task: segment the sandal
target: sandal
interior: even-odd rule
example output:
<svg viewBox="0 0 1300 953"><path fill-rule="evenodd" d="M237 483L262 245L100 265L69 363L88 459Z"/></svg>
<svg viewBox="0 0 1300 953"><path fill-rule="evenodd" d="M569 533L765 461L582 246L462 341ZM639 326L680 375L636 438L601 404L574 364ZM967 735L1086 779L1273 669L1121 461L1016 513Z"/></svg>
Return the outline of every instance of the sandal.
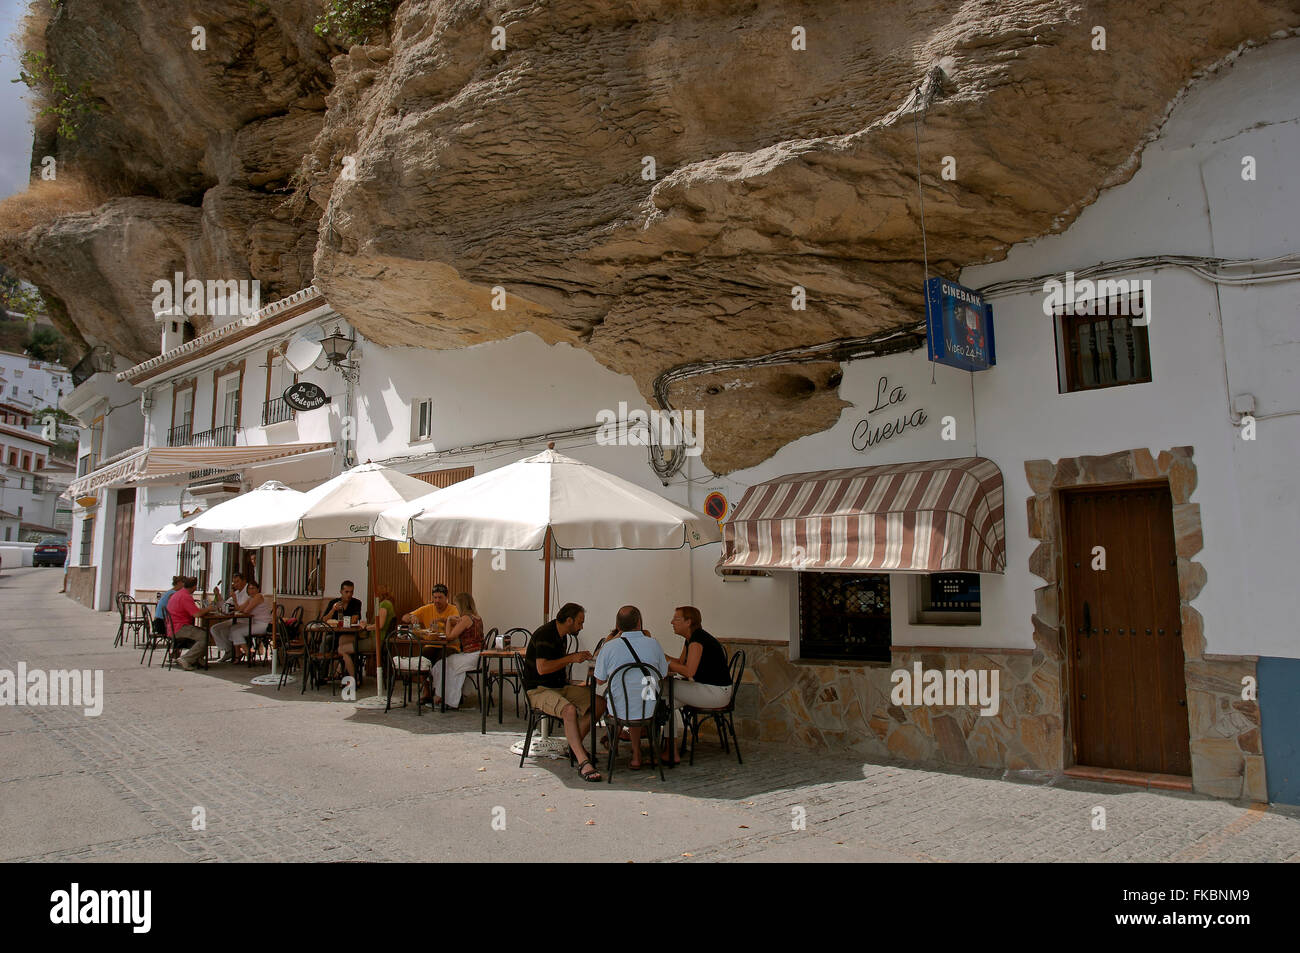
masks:
<svg viewBox="0 0 1300 953"><path fill-rule="evenodd" d="M591 783L596 783L603 780L599 772L588 758L576 767L581 777L584 781ZM589 772L584 772L583 768L590 766L593 770Z"/></svg>

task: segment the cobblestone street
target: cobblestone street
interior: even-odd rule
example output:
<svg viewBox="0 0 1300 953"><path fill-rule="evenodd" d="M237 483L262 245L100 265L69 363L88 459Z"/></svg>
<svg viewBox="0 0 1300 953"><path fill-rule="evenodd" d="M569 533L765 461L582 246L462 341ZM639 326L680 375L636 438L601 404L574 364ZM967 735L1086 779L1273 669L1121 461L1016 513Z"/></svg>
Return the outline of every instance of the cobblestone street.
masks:
<svg viewBox="0 0 1300 953"><path fill-rule="evenodd" d="M112 647L117 617L88 611L59 593L60 571L22 568L0 576L0 605L8 622L0 636L0 669L103 669L106 698L100 717L67 707L0 707L0 858L10 861L531 860L683 861L1300 861L1300 815L1296 811L1062 779L1006 780L993 773L952 774L825 757L775 746L746 745L742 767L704 738L696 765L670 770L666 784L649 772L630 773L624 759L612 785L582 783L566 761L544 761L521 769L508 748L523 732L508 701L506 724L481 736L476 708L452 714L364 711L321 692L251 686L247 669L217 664L195 673L140 666L140 651ZM1091 828L1096 807L1105 808L1105 831ZM204 810L206 830L191 829L196 807Z"/></svg>

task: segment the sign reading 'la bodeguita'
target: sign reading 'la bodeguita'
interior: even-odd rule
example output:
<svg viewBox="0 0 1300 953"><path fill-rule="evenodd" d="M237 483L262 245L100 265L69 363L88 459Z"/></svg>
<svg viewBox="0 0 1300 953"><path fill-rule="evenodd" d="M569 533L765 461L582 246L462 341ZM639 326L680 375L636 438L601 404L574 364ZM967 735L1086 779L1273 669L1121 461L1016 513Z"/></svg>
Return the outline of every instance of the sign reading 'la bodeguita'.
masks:
<svg viewBox="0 0 1300 953"><path fill-rule="evenodd" d="M319 385L307 382L299 382L288 387L283 393L283 398L286 404L295 411L309 411L317 409L325 405L328 400L326 393Z"/></svg>

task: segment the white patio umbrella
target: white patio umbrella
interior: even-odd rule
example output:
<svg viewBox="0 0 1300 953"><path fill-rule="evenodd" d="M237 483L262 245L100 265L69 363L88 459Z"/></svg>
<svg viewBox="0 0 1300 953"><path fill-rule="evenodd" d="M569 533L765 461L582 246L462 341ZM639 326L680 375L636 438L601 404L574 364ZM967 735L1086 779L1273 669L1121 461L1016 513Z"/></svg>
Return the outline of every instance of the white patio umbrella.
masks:
<svg viewBox="0 0 1300 953"><path fill-rule="evenodd" d="M352 468L302 495L296 501L263 519L246 524L239 534L239 543L246 548L277 545L314 545L342 541L369 541L375 536L374 523L380 512L396 504L429 494L430 484L379 464L367 463Z"/></svg>
<svg viewBox="0 0 1300 953"><path fill-rule="evenodd" d="M352 468L304 494L290 506L242 529L239 535L240 546L313 545L344 541L369 542L375 538L374 524L380 512L396 504L429 494L428 483L378 464L367 463ZM364 708L379 705L383 695L384 672L376 660L378 696L359 702ZM369 590L374 593L373 578Z"/></svg>
<svg viewBox="0 0 1300 953"><path fill-rule="evenodd" d="M716 520L671 502L646 489L583 462L554 452L553 444L541 453L385 510L375 523L376 536L439 546L525 551L545 548L543 617L550 616L550 541L564 549L678 549L685 545L694 547L722 540Z"/></svg>
<svg viewBox="0 0 1300 953"><path fill-rule="evenodd" d="M240 531L251 523L263 522L282 513L306 495L277 481L268 481L252 491L225 501L186 519L167 524L155 536L152 541L155 545L176 545L191 540L198 542L238 542Z"/></svg>
<svg viewBox="0 0 1300 953"><path fill-rule="evenodd" d="M683 507L598 468L555 452L552 444L541 453L382 512L374 527L377 536L432 545L481 549L536 550L545 546L543 618L550 618L550 585L551 541L564 549L627 549L666 550L721 541L717 520ZM553 748L544 727L540 751Z"/></svg>

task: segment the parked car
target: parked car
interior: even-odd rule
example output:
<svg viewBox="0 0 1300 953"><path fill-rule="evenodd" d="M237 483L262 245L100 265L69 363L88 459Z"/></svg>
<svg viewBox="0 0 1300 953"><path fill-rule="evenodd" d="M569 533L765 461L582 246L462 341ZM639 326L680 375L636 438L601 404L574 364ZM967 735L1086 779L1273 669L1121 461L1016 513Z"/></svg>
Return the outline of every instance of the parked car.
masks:
<svg viewBox="0 0 1300 953"><path fill-rule="evenodd" d="M48 539L40 542L35 548L33 555L33 565L37 567L48 566L63 567L66 562L68 551L67 544L58 540Z"/></svg>

